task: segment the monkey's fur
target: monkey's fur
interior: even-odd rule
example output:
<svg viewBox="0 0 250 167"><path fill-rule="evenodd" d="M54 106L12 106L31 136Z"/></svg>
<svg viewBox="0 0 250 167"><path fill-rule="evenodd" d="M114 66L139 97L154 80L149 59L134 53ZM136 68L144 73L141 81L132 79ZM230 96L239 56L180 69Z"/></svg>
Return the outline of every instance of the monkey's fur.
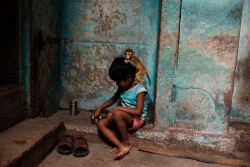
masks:
<svg viewBox="0 0 250 167"><path fill-rule="evenodd" d="M124 53L125 58L125 62L127 63L129 62L134 66L135 66L138 72L136 74L136 79L139 84L142 84L143 82L142 78L140 78L146 74L147 77L149 82L149 85L151 85L151 81L149 77L148 73L145 67L141 62L135 55L135 52L131 49L126 49Z"/></svg>

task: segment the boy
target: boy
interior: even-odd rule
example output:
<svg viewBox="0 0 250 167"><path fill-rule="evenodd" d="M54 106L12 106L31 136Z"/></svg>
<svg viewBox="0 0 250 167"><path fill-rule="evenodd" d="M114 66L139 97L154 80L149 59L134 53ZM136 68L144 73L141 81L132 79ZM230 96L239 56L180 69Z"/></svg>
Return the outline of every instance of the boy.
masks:
<svg viewBox="0 0 250 167"><path fill-rule="evenodd" d="M112 98L107 101L94 111L94 115L95 117L99 115L102 109L112 106L120 97L122 106L118 106L114 109L108 113L108 117L104 119L99 120L97 124L99 130L103 133L105 137L117 146L109 151L117 155L115 155L114 159L122 159L125 155L129 153L131 147L128 136L127 129L132 130L138 130L142 125L147 114L146 112L147 108L146 103L147 105L146 99L147 91L145 86L136 83L135 80L136 68L130 63L126 63L124 57L116 57L112 63L109 69L109 74L110 78L116 82L118 89ZM122 140L121 142L110 129L111 127L115 127L118 131L121 136Z"/></svg>

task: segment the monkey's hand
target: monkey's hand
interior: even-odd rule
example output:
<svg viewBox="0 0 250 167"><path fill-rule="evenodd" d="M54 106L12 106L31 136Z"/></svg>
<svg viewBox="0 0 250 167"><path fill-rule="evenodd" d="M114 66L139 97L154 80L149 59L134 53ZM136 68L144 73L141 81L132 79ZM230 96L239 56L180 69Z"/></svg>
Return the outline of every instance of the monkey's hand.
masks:
<svg viewBox="0 0 250 167"><path fill-rule="evenodd" d="M136 67L136 65L133 61L129 60L124 60L125 63L128 64L126 63L131 63L132 66Z"/></svg>

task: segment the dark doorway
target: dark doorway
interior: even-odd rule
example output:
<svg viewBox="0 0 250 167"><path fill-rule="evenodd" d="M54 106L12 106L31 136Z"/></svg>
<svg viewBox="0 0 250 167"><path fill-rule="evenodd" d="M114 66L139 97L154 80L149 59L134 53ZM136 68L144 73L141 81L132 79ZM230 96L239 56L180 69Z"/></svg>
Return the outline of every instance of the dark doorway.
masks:
<svg viewBox="0 0 250 167"><path fill-rule="evenodd" d="M18 7L18 2L17 0L11 1L5 1L5 2L1 4L0 11L0 18L1 22L0 31L0 84L12 84L19 85L19 45L18 47L19 39L19 30L18 12L19 14Z"/></svg>

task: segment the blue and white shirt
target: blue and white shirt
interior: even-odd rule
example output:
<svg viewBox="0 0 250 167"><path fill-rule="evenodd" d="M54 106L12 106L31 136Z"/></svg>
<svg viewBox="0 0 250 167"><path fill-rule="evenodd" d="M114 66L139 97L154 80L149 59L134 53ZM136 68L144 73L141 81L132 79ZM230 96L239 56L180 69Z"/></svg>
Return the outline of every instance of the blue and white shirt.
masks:
<svg viewBox="0 0 250 167"><path fill-rule="evenodd" d="M139 117L143 120L144 120L147 115L147 97L146 97L148 93L148 92L144 85L137 84L134 88L130 89L131 90L121 92L120 96L121 98L121 103L122 107L135 108L136 108L137 99L137 95L140 93L141 93L145 92L146 94L146 95L144 99L144 103L142 113Z"/></svg>

